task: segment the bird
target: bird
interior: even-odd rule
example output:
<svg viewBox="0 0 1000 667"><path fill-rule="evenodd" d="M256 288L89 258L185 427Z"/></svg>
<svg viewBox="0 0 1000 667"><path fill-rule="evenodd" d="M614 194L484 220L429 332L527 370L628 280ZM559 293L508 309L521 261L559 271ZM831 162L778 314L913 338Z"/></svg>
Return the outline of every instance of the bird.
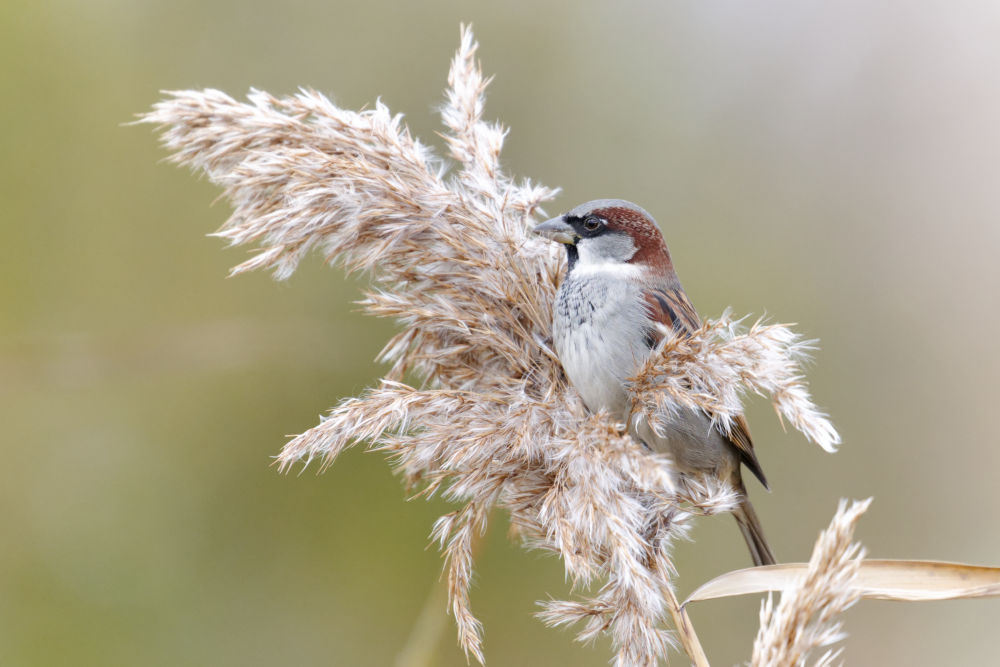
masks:
<svg viewBox="0 0 1000 667"><path fill-rule="evenodd" d="M701 327L700 317L682 288L662 233L652 216L638 205L619 199L598 199L581 204L564 214L535 226L533 233L565 245L568 262L566 274L558 289L553 309L552 336L555 351L569 381L591 413L604 410L628 424L629 433L651 451L667 455L681 475L713 477L729 484L740 497L733 512L756 566L777 562L743 484L742 466L746 466L766 488L770 488L754 450L746 419L738 414L727 433L704 411L684 408L657 433L646 420L632 419L626 381L636 374L668 330L685 337Z"/></svg>

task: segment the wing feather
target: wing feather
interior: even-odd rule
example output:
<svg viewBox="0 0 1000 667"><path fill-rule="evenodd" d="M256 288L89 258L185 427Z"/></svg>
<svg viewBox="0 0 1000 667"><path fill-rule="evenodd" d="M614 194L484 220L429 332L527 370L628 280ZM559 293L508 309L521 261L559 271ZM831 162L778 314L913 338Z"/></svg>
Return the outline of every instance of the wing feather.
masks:
<svg viewBox="0 0 1000 667"><path fill-rule="evenodd" d="M682 335L690 335L702 325L697 312L681 287L677 285L653 288L647 291L645 298L651 321L661 324ZM736 447L744 464L758 478L765 488L769 488L766 478L754 451L747 421L743 415L737 415L733 421L733 425L726 437ZM662 338L664 334L656 328L651 328L646 339L652 349Z"/></svg>

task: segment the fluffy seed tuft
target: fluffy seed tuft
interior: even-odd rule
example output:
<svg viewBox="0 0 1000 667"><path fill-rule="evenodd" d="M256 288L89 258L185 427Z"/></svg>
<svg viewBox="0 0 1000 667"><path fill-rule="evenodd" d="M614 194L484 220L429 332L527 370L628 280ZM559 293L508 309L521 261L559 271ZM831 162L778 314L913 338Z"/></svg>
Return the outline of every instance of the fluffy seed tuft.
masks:
<svg viewBox="0 0 1000 667"><path fill-rule="evenodd" d="M482 663L482 627L468 606L474 544L494 507L507 510L516 533L529 545L558 553L571 580L583 589L598 582L596 594L571 602L547 601L541 616L551 626L581 622L580 640L610 633L620 665L651 665L664 657L672 639L664 626L674 572L669 549L696 516L731 510L733 490L700 480L676 479L668 460L647 452L606 414L589 415L565 379L551 344L551 310L564 259L557 248L529 234L542 203L555 195L555 190L511 180L499 167L505 129L482 121L486 81L475 59L477 45L469 29L463 28L442 112L448 153L457 165L451 173L381 102L363 113L343 110L312 89L282 99L254 89L243 103L215 90L172 92L139 121L158 126L173 161L190 166L221 186L234 211L218 234L234 245L254 245L258 252L232 272L268 269L280 280L289 276L309 250L319 249L329 262L370 275L371 286L361 303L368 314L395 319L401 329L380 354L390 368L380 385L337 406L316 426L289 441L278 458L281 469L318 459L328 467L344 449L360 442L387 455L408 483L428 494L439 493L460 507L437 521L431 534L445 554L452 613L463 649ZM782 416L827 450L840 438L810 400L797 365L807 346L785 327L756 325L742 334L727 315L685 340L669 340L633 383L638 402L646 418L691 406L709 410L721 424L728 424L746 391L770 394ZM419 378L418 387L402 383L403 377Z"/></svg>

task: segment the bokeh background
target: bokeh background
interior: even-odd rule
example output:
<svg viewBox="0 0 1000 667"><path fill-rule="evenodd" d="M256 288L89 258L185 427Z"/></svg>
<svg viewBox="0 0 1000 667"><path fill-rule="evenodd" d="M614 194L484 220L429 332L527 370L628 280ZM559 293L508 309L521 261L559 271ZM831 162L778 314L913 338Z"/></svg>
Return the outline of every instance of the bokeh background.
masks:
<svg viewBox="0 0 1000 667"><path fill-rule="evenodd" d="M974 1L716 2L257 2L6 0L0 4L0 253L0 434L0 665L390 665L405 643L442 566L427 534L443 502L410 501L380 457L352 450L325 474L280 475L269 465L287 436L313 426L322 411L376 381L382 369L372 361L394 324L361 317L352 303L360 287L314 257L283 285L262 274L227 280L227 269L247 256L206 236L229 216L216 188L166 163L151 128L122 126L159 99L161 89L216 87L241 96L253 85L282 95L312 85L352 109L381 97L426 141L438 144L436 111L461 20L474 22L486 71L496 74L486 114L512 127L504 161L511 172L565 188L551 214L596 197L628 197L654 213L662 225L689 294L702 313L765 313L823 341L810 377L817 401L832 413L847 442L833 457L781 429L766 402L751 403L748 415L774 491L750 490L780 558L801 561L841 497L876 497L858 532L872 556L946 559L1000 565L997 427L1000 227L1000 4ZM508 543L503 516L496 516L479 562L473 605L485 622L490 665L606 665L608 645L584 646L533 619L534 600L567 592L559 561ZM993 664L997 655L1000 600L921 604L862 602L847 615L847 659L853 665ZM703 602L691 612L714 665L747 660L758 617L756 599ZM749 560L732 520L705 520L677 553L681 592ZM448 624L429 664L464 665Z"/></svg>

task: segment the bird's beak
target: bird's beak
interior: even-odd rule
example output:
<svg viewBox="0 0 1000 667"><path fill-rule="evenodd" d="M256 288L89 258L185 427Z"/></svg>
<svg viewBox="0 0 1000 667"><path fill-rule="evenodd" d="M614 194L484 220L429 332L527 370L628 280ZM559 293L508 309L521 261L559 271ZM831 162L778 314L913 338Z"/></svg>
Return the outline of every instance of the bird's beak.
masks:
<svg viewBox="0 0 1000 667"><path fill-rule="evenodd" d="M562 217L557 217L549 220L535 227L533 232L550 240L565 244L572 245L576 243L577 237L572 226L565 222Z"/></svg>

